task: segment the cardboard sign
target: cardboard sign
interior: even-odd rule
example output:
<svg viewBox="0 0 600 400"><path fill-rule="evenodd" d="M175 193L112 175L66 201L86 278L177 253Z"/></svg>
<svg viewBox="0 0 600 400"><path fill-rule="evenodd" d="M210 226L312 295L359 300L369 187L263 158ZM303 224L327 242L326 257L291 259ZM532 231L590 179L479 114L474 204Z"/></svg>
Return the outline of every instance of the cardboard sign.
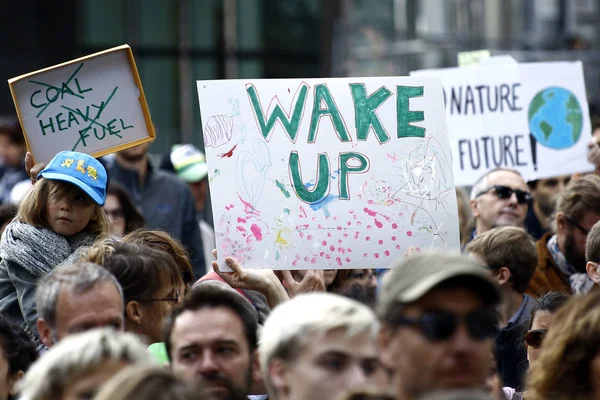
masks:
<svg viewBox="0 0 600 400"><path fill-rule="evenodd" d="M97 157L153 140L155 135L141 83L130 47L124 44L118 47L14 78L8 81L19 118L24 133L28 151L32 152L36 162L47 162L60 151L71 150L90 154Z"/></svg>
<svg viewBox="0 0 600 400"><path fill-rule="evenodd" d="M417 71L410 74L417 77L441 77L444 90L448 130L453 157L455 181L457 185L471 185L487 171L497 168L510 168L518 171L528 180L592 171L593 167L586 159L587 145L591 139L591 129L582 66L580 62L523 63L483 63L479 66L436 70Z"/></svg>
<svg viewBox="0 0 600 400"><path fill-rule="evenodd" d="M440 79L384 77L369 78L197 81L213 206L218 254L235 256L248 268L303 269L364 268L387 267L414 245L417 249L442 246L459 251L458 216Z"/></svg>

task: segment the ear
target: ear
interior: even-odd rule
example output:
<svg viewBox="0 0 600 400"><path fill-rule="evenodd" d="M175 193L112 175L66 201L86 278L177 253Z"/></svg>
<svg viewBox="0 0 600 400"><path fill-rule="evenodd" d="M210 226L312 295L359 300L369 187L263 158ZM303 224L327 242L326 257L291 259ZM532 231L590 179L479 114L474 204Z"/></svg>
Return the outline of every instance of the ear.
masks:
<svg viewBox="0 0 600 400"><path fill-rule="evenodd" d="M141 325L144 315L144 311L142 305L136 301L129 301L126 306L126 315L128 319L138 325Z"/></svg>
<svg viewBox="0 0 600 400"><path fill-rule="evenodd" d="M268 379L272 385L277 395L282 394L288 394L290 389L289 390L288 377L288 368L287 364L283 361L278 359L273 359L269 364L268 371L269 375Z"/></svg>
<svg viewBox="0 0 600 400"><path fill-rule="evenodd" d="M24 374L25 373L21 370L20 370L14 374L13 375L8 377L8 384L9 394L12 396L16 396L17 392L16 387L18 382L23 378Z"/></svg>
<svg viewBox="0 0 600 400"><path fill-rule="evenodd" d="M478 201L476 199L474 200L470 200L469 204L471 209L473 218L475 218L479 217Z"/></svg>
<svg viewBox="0 0 600 400"><path fill-rule="evenodd" d="M502 267L498 269L496 276L499 286L503 286L507 285L510 281L511 275L511 271L506 267Z"/></svg>
<svg viewBox="0 0 600 400"><path fill-rule="evenodd" d="M52 331L50 327L43 318L38 318L36 322L37 329L40 336L40 338L43 344L48 348L52 347L53 343L52 338Z"/></svg>
<svg viewBox="0 0 600 400"><path fill-rule="evenodd" d="M392 342L393 329L384 323L381 327L378 333L377 339L377 343L380 355L380 360L383 364L385 368L390 368L391 365L393 365L393 360L391 358L389 348Z"/></svg>
<svg viewBox="0 0 600 400"><path fill-rule="evenodd" d="M567 224L568 226L568 222L566 219L565 215L561 212L559 212L556 217L557 233L563 233L568 229Z"/></svg>
<svg viewBox="0 0 600 400"><path fill-rule="evenodd" d="M251 360L253 368L253 377L252 375L253 382L258 383L263 381L263 379L260 367L259 357L258 350L255 350L252 354L252 360Z"/></svg>
<svg viewBox="0 0 600 400"><path fill-rule="evenodd" d="M590 261L591 262L587 262L586 267L587 274L588 276L594 283L599 284L600 282L600 273L598 264Z"/></svg>

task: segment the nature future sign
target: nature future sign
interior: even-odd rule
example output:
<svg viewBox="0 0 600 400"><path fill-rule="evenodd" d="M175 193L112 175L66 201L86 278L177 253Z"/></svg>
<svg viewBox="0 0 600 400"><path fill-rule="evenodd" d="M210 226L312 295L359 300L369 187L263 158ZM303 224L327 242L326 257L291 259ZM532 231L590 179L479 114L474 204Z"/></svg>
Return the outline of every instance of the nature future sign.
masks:
<svg viewBox="0 0 600 400"><path fill-rule="evenodd" d="M213 206L217 246L220 256L235 256L248 268L299 269L365 268L388 267L412 246L418 251L432 246L459 250L458 219L450 149L448 142L442 89L439 78L370 78L197 81Z"/></svg>
<svg viewBox="0 0 600 400"><path fill-rule="evenodd" d="M587 145L591 138L591 129L582 66L580 62L550 62L546 63L504 64L486 64L468 67L417 71L410 74L416 77L440 77L443 85L450 146L452 151L454 176L457 185L471 185L487 171L497 168L509 168L517 170L528 180L592 171L593 167L586 159Z"/></svg>

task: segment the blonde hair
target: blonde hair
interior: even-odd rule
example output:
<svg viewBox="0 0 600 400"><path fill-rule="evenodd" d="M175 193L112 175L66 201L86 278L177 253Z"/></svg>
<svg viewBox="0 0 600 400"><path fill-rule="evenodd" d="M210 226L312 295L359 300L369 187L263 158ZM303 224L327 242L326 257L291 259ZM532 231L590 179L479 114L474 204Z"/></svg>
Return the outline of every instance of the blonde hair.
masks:
<svg viewBox="0 0 600 400"><path fill-rule="evenodd" d="M553 324L544 342L539 360L532 365L527 381L526 400L555 400L570 399L587 400L593 398L593 390L590 364L599 353L598 342L600 335L600 292L570 299L556 314L553 319Z"/></svg>
<svg viewBox="0 0 600 400"><path fill-rule="evenodd" d="M259 350L260 366L270 397L276 398L276 394L269 376L269 365L272 360L279 359L286 361L293 361L300 351L305 340L310 340L308 335L323 334L338 329L344 329L349 337L367 332L375 341L379 326L376 315L366 306L358 302L338 295L327 293L312 293L301 295L276 307L266 321L260 335Z"/></svg>
<svg viewBox="0 0 600 400"><path fill-rule="evenodd" d="M93 400L145 400L149 399L158 400L198 400L209 399L202 390L200 385L196 384L186 383L182 378L178 377L170 370L157 366L133 365L125 368L121 371L105 384Z"/></svg>
<svg viewBox="0 0 600 400"><path fill-rule="evenodd" d="M53 198L61 198L75 194L78 191L83 192L74 185L64 181L45 179L40 179L31 189L19 207L16 218L20 221L38 228L44 228L51 229L48 218L48 202ZM109 223L102 206L94 202L88 197L89 201L93 203L95 219L91 219L85 229L99 238L106 236L109 231Z"/></svg>
<svg viewBox="0 0 600 400"><path fill-rule="evenodd" d="M77 378L94 370L107 362L143 363L147 364L152 363L153 359L145 347L135 335L127 333L117 332L108 328L102 328L67 336L45 354L32 366L18 385L22 400L53 400L61 398L65 388Z"/></svg>

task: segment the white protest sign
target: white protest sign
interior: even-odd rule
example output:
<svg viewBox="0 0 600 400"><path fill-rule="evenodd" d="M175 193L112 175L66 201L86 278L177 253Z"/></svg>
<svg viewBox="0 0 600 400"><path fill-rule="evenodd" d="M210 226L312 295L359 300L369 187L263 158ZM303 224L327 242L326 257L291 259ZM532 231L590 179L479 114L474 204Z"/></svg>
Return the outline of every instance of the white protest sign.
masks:
<svg viewBox="0 0 600 400"><path fill-rule="evenodd" d="M486 172L498 167L515 169L522 173L526 180L530 180L591 171L594 167L586 160L587 145L591 138L591 129L582 66L580 62L553 62L547 63L505 64L483 63L479 66L471 67L416 71L410 76L421 77L441 77L445 96L448 130L453 157L455 183L460 186L471 185Z"/></svg>
<svg viewBox="0 0 600 400"><path fill-rule="evenodd" d="M459 251L458 215L447 134L441 85L438 78L367 78L197 81L213 206L217 247L220 255L237 257L246 268L302 269L363 268L388 267L412 246L416 248L445 247Z"/></svg>
<svg viewBox="0 0 600 400"><path fill-rule="evenodd" d="M65 150L72 150L90 154L97 157L155 139L155 135L141 83L130 47L124 44L118 47L14 78L9 80L9 85L25 137L28 150L32 152L36 162L47 162L59 152Z"/></svg>

